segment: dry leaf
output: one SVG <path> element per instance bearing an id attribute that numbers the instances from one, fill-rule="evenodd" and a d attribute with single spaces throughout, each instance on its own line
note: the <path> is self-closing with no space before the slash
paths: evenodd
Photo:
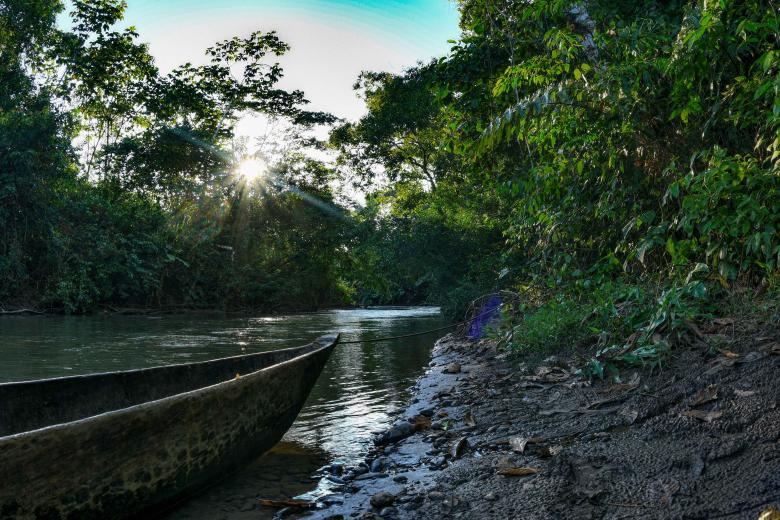
<path id="1" fill-rule="evenodd" d="M 453 445 L 451 450 L 451 454 L 453 458 L 458 459 L 462 456 L 469 447 L 469 443 L 467 437 L 462 437 L 456 441 Z"/>
<path id="2" fill-rule="evenodd" d="M 497 472 L 499 475 L 510 476 L 523 476 L 532 475 L 538 473 L 538 468 L 526 467 L 511 467 L 502 469 Z"/>
<path id="3" fill-rule="evenodd" d="M 545 439 L 541 437 L 533 437 L 529 438 L 523 437 L 512 437 L 508 440 L 512 450 L 516 452 L 523 453 L 525 449 L 528 444 L 535 444 L 539 443 L 544 442 Z"/>
<path id="4" fill-rule="evenodd" d="M 770 506 L 762 511 L 759 516 L 757 520 L 780 520 L 780 512 L 774 507 Z"/>
<path id="5" fill-rule="evenodd" d="M 734 393 L 737 397 L 749 397 L 754 395 L 757 393 L 754 391 L 749 391 L 736 389 L 735 388 Z"/>
<path id="6" fill-rule="evenodd" d="M 711 411 L 691 410 L 687 410 L 689 411 L 682 412 L 681 415 L 694 418 L 708 423 L 714 420 L 719 418 L 723 415 L 723 411 Z"/>
<path id="7" fill-rule="evenodd" d="M 717 386 L 713 384 L 699 391 L 694 397 L 692 402 L 692 406 L 699 406 L 706 403 L 716 400 L 718 396 Z"/>
<path id="8" fill-rule="evenodd" d="M 720 326 L 726 326 L 733 325 L 736 321 L 732 318 L 717 318 L 712 321 L 713 324 Z"/>
<path id="9" fill-rule="evenodd" d="M 718 349 L 719 352 L 724 356 L 730 359 L 735 359 L 740 357 L 739 354 L 738 354 L 726 349 Z"/>
<path id="10" fill-rule="evenodd" d="M 463 420 L 466 425 L 470 427 L 472 427 L 476 426 L 476 421 L 474 415 L 469 411 L 464 415 Z"/>
<path id="11" fill-rule="evenodd" d="M 430 418 L 423 415 L 418 415 L 412 418 L 411 422 L 415 431 L 419 431 L 426 430 L 430 428 L 432 423 Z"/>

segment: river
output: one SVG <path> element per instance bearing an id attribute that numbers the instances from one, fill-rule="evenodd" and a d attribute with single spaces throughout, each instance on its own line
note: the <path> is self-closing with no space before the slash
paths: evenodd
<path id="1" fill-rule="evenodd" d="M 132 316 L 101 315 L 84 317 L 7 317 L 0 319 L 0 382 L 14 381 L 182 363 L 301 345 L 327 332 L 339 331 L 344 341 L 396 336 L 432 329 L 446 324 L 437 308 L 427 307 L 336 310 L 284 316 L 258 317 L 196 314 L 192 315 Z M 305 493 L 328 491 L 311 476 L 322 465 L 337 462 L 355 464 L 366 451 L 374 433 L 388 426 L 392 412 L 406 403 L 410 386 L 426 367 L 433 343 L 442 333 L 376 343 L 340 345 L 335 349 L 301 413 L 281 443 L 270 452 L 170 513 L 169 520 L 213 518 L 231 520 L 270 518 L 272 512 L 257 508 L 257 498 L 289 498 Z"/>

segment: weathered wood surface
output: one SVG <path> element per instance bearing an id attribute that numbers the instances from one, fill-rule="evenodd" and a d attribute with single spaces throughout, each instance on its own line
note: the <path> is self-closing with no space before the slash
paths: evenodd
<path id="1" fill-rule="evenodd" d="M 109 374 L 0 385 L 0 436 L 0 470 L 0 519 L 109 518 L 143 518 L 202 487 L 216 477 L 254 459 L 277 443 L 297 416 L 339 337 L 332 334 L 304 347 L 213 361 Z M 20 416 L 19 423 L 41 429 L 18 433 L 14 413 Z M 79 406 L 67 406 L 74 399 L 84 400 Z"/>

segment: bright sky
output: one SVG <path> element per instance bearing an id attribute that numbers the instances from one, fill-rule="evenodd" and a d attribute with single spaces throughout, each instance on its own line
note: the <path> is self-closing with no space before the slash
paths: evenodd
<path id="1" fill-rule="evenodd" d="M 255 30 L 276 30 L 282 39 L 292 46 L 292 50 L 280 60 L 285 70 L 285 77 L 281 83 L 282 88 L 303 90 L 311 102 L 310 109 L 328 111 L 340 117 L 355 119 L 363 113 L 363 106 L 351 88 L 361 70 L 382 70 L 398 72 L 418 61 L 446 54 L 450 46 L 447 40 L 458 36 L 458 15 L 456 5 L 450 0 L 127 0 L 126 22 L 137 27 L 141 41 L 148 42 L 161 70 L 165 72 L 184 62 L 203 63 L 203 50 L 217 41 L 235 36 L 246 35 Z"/>

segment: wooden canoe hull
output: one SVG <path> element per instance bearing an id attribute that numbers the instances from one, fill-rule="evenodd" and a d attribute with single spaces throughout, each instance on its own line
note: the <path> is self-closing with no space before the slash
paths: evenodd
<path id="1" fill-rule="evenodd" d="M 290 359 L 262 369 L 202 388 L 70 422 L 0 438 L 0 519 L 78 518 L 82 519 L 146 517 L 150 512 L 158 511 L 205 486 L 215 478 L 252 460 L 276 444 L 292 424 L 324 366 L 338 336 L 326 336 L 309 346 L 283 351 Z"/>

